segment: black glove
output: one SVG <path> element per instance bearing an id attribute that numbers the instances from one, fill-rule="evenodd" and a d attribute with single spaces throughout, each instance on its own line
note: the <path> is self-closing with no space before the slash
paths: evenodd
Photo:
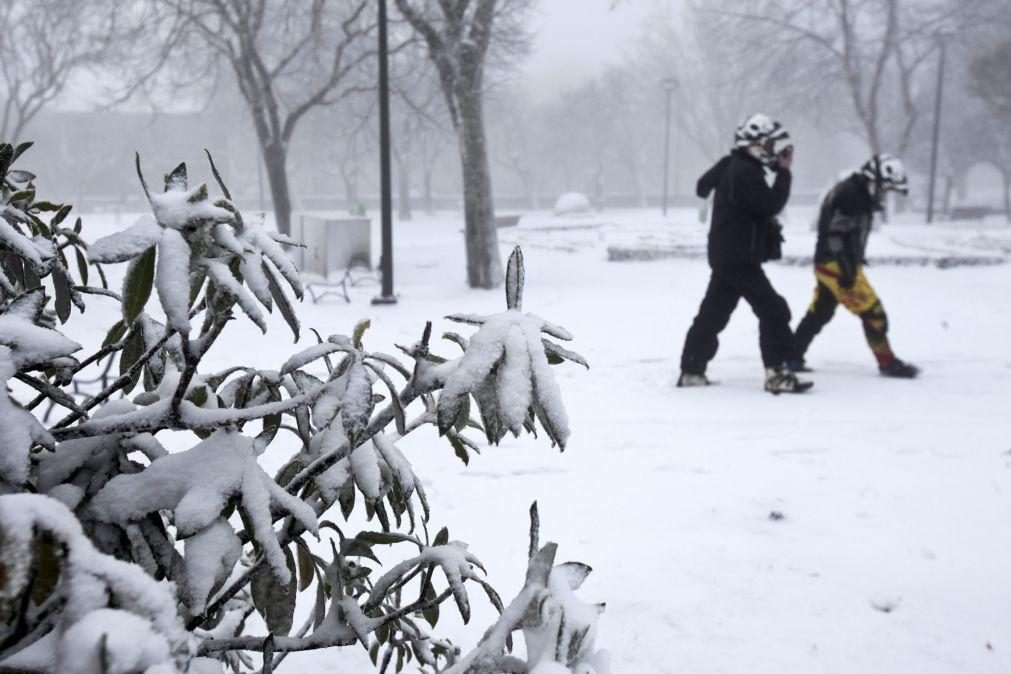
<path id="1" fill-rule="evenodd" d="M 839 284 L 842 289 L 848 290 L 852 289 L 855 283 L 855 275 L 851 272 L 843 271 L 839 278 Z"/>

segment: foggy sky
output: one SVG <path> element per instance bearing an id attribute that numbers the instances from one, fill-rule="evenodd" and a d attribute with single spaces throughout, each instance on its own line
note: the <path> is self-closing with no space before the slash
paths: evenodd
<path id="1" fill-rule="evenodd" d="M 537 99 L 549 99 L 557 90 L 574 87 L 601 71 L 604 65 L 619 60 L 623 49 L 632 41 L 639 32 L 643 23 L 656 8 L 681 5 L 680 0 L 624 0 L 611 10 L 612 0 L 540 0 L 538 9 L 533 12 L 531 24 L 534 33 L 533 50 L 523 68 L 529 92 Z"/>

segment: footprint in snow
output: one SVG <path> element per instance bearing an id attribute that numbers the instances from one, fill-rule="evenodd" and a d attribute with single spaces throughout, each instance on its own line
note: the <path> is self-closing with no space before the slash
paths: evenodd
<path id="1" fill-rule="evenodd" d="M 890 613 L 897 609 L 901 602 L 901 597 L 894 597 L 880 596 L 871 598 L 869 602 L 872 608 L 883 613 Z"/>

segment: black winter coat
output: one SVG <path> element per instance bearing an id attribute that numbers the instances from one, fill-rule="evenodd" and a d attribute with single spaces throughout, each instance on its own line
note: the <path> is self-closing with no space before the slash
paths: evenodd
<path id="1" fill-rule="evenodd" d="M 857 266 L 863 264 L 868 236 L 871 228 L 874 211 L 878 210 L 878 203 L 871 191 L 868 179 L 860 174 L 854 173 L 834 186 L 825 197 L 820 209 L 818 225 L 818 238 L 815 254 L 815 263 L 834 261 L 839 263 L 843 276 L 853 279 Z"/>
<path id="2" fill-rule="evenodd" d="M 708 241 L 708 258 L 711 267 L 733 264 L 760 264 L 766 260 L 770 222 L 784 207 L 789 197 L 792 178 L 790 170 L 778 169 L 771 189 L 767 184 L 762 163 L 742 149 L 734 149 L 698 179 L 696 191 L 699 198 L 706 198 L 715 189 L 715 195 Z"/>

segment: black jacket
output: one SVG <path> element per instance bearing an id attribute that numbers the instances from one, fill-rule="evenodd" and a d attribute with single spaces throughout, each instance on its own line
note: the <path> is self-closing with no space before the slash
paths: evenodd
<path id="1" fill-rule="evenodd" d="M 834 186 L 825 197 L 821 206 L 818 223 L 818 237 L 815 254 L 815 263 L 837 261 L 843 276 L 852 279 L 856 272 L 856 268 L 864 262 L 867 239 L 871 228 L 874 210 L 878 210 L 878 204 L 871 192 L 868 179 L 860 174 L 854 173 Z"/>
<path id="2" fill-rule="evenodd" d="M 783 209 L 789 197 L 792 175 L 788 170 L 779 169 L 771 189 L 767 184 L 763 164 L 742 149 L 735 149 L 699 178 L 696 191 L 699 198 L 706 198 L 715 189 L 715 193 L 708 243 L 708 259 L 712 267 L 730 264 L 760 264 L 767 259 L 770 220 Z"/>

